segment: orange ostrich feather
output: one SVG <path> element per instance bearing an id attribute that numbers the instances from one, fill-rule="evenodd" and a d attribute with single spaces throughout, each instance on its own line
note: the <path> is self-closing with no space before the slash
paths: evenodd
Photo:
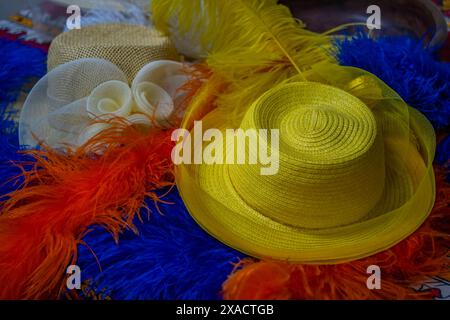
<path id="1" fill-rule="evenodd" d="M 261 261 L 245 260 L 236 266 L 236 270 L 223 285 L 223 295 L 225 299 L 230 300 L 301 299 L 337 300 L 390 299 L 432 299 L 432 292 L 415 292 L 412 287 L 432 276 L 448 273 L 449 263 L 448 259 L 450 240 L 450 185 L 445 182 L 446 172 L 441 168 L 437 168 L 437 199 L 432 214 L 421 228 L 407 239 L 388 250 L 367 258 L 347 263 L 335 265 L 303 265 L 272 261 Z M 372 265 L 378 265 L 381 269 L 381 290 L 368 290 L 366 283 L 368 277 L 367 268 Z"/>
<path id="2" fill-rule="evenodd" d="M 23 172 L 24 184 L 17 190 L 6 196 L 6 200 L 1 203 L 0 228 L 0 299 L 43 299 L 56 298 L 63 292 L 65 283 L 65 271 L 68 265 L 74 264 L 77 258 L 77 246 L 92 225 L 102 225 L 116 237 L 126 228 L 133 228 L 133 219 L 142 207 L 146 196 L 159 201 L 156 190 L 173 184 L 173 170 L 170 156 L 172 145 L 170 138 L 171 131 L 154 131 L 146 132 L 115 119 L 112 128 L 98 135 L 75 151 L 68 150 L 64 153 L 46 148 L 40 151 L 28 151 L 35 160 L 32 170 L 26 171 L 23 164 L 19 164 Z"/>

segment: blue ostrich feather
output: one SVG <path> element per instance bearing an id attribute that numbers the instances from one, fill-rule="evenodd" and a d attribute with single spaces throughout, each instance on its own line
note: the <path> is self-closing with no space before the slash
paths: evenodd
<path id="1" fill-rule="evenodd" d="M 136 219 L 139 235 L 127 230 L 121 237 L 117 245 L 110 234 L 100 227 L 96 227 L 83 239 L 87 246 L 79 245 L 78 263 L 82 272 L 82 279 L 89 282 L 97 292 L 102 292 L 113 299 L 126 300 L 143 300 L 147 299 L 162 300 L 211 300 L 220 299 L 220 293 L 222 284 L 234 268 L 233 262 L 238 262 L 244 255 L 226 246 L 213 238 L 200 228 L 188 213 L 176 189 L 174 189 L 163 200 L 173 204 L 158 204 L 162 214 L 158 213 L 152 200 L 147 203 L 152 212 L 150 221 L 143 223 Z M 98 264 L 91 250 L 95 253 L 98 259 Z M 99 263 L 102 268 L 100 272 Z"/>
<path id="2" fill-rule="evenodd" d="M 397 92 L 408 104 L 422 112 L 432 123 L 435 129 L 448 129 L 450 125 L 450 64 L 438 61 L 435 57 L 432 48 L 425 48 L 423 42 L 406 36 L 390 37 L 383 37 L 375 40 L 361 34 L 349 39 L 335 41 L 335 54 L 341 65 L 357 67 L 369 71 L 377 76 Z"/>
<path id="3" fill-rule="evenodd" d="M 46 73 L 46 62 L 47 54 L 41 49 L 31 47 L 17 41 L 13 41 L 5 39 L 0 39 L 0 109 L 3 115 L 7 106 L 16 101 L 22 88 L 29 83 L 35 78 L 40 78 Z"/>
<path id="4" fill-rule="evenodd" d="M 4 196 L 18 188 L 23 180 L 21 176 L 21 169 L 17 166 L 18 162 L 23 164 L 26 161 L 33 161 L 30 157 L 24 154 L 20 153 L 20 148 L 18 145 L 17 134 L 4 133 L 0 133 L 0 200 L 4 199 Z M 0 118 L 0 128 L 4 129 L 4 126 L 11 125 L 10 129 L 14 129 L 13 125 L 8 121 L 4 121 Z"/>
<path id="5" fill-rule="evenodd" d="M 21 149 L 18 141 L 17 124 L 14 118 L 16 111 L 10 108 L 11 104 L 17 100 L 24 86 L 41 77 L 46 73 L 46 60 L 47 54 L 40 49 L 31 47 L 17 41 L 13 41 L 4 39 L 0 39 L 0 140 L 0 197 L 16 189 L 20 184 L 20 179 L 15 179 L 21 172 L 14 163 L 32 160 L 28 157 L 18 152 Z"/>

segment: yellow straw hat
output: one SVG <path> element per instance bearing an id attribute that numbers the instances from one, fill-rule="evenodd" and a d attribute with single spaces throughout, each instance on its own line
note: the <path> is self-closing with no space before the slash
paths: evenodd
<path id="1" fill-rule="evenodd" d="M 84 27 L 78 30 L 72 30 L 61 34 L 53 40 L 49 49 L 48 58 L 48 69 L 49 71 L 62 64 L 75 60 L 83 58 L 98 58 L 107 60 L 113 63 L 126 73 L 129 83 L 133 80 L 138 71 L 145 65 L 152 61 L 161 60 L 179 60 L 179 56 L 174 46 L 168 37 L 165 36 L 155 29 L 137 25 L 117 24 L 103 24 Z"/>
<path id="2" fill-rule="evenodd" d="M 314 80 L 322 82 L 288 82 L 271 89 L 246 109 L 240 123 L 240 129 L 279 129 L 279 172 L 274 175 L 261 175 L 262 164 L 184 164 L 176 167 L 177 185 L 190 213 L 199 224 L 218 239 L 232 247 L 253 256 L 307 263 L 337 263 L 365 257 L 389 248 L 414 232 L 424 221 L 433 207 L 435 194 L 432 164 L 435 148 L 435 138 L 433 128 L 423 116 L 409 107 L 389 88 L 374 76 L 355 69 L 324 69 L 333 80 L 325 81 L 317 73 Z M 230 120 L 230 112 L 219 108 L 212 111 L 202 119 L 204 128 L 218 128 L 224 132 Z M 268 139 L 263 142 L 270 146 L 274 142 Z M 251 150 L 246 148 L 247 159 Z"/>

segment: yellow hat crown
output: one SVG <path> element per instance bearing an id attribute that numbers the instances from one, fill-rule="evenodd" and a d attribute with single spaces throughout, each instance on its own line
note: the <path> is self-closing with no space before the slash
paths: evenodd
<path id="1" fill-rule="evenodd" d="M 377 132 L 377 124 L 372 112 L 362 101 L 342 90 L 318 83 L 309 82 L 284 85 L 270 91 L 253 104 L 246 114 L 241 125 L 242 129 L 278 129 L 280 138 L 279 145 L 279 161 L 280 168 L 278 174 L 270 176 L 261 176 L 259 165 L 230 165 L 229 170 L 230 178 L 239 196 L 252 207 L 266 216 L 284 224 L 305 228 L 326 228 L 351 224 L 364 218 L 378 202 L 383 192 L 385 175 L 382 139 Z"/>

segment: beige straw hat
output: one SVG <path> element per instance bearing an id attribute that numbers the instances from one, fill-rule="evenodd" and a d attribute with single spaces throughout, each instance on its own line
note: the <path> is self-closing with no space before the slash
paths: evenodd
<path id="1" fill-rule="evenodd" d="M 67 62 L 83 58 L 98 58 L 107 60 L 118 66 L 126 75 L 129 82 L 133 80 L 138 71 L 145 65 L 152 61 L 159 60 L 180 60 L 177 52 L 170 40 L 155 29 L 137 25 L 115 24 L 86 26 L 78 30 L 73 30 L 63 33 L 54 39 L 50 47 L 48 57 L 48 71 Z"/>

